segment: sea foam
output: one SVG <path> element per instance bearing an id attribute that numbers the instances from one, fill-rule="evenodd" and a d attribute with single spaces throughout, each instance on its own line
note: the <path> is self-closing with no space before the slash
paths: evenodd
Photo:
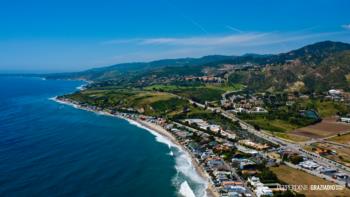
<path id="1" fill-rule="evenodd" d="M 154 135 L 157 142 L 165 144 L 170 148 L 168 149 L 175 148 L 176 150 L 176 155 L 172 150 L 170 155 L 175 156 L 175 168 L 178 174 L 174 178 L 173 182 L 175 187 L 179 188 L 179 194 L 186 197 L 190 197 L 194 196 L 201 197 L 206 197 L 207 195 L 206 191 L 207 187 L 207 181 L 198 174 L 195 168 L 192 163 L 191 156 L 181 147 L 175 144 L 170 140 L 166 137 L 151 129 L 146 127 L 135 121 L 131 119 L 126 118 L 112 115 L 107 113 L 101 112 L 95 112 L 96 114 L 105 115 L 116 117 L 123 119 L 129 122 L 129 124 L 133 125 L 148 131 L 153 135 Z M 59 103 L 68 105 L 78 109 L 83 109 L 78 106 L 69 102 L 60 101 L 57 97 L 53 97 L 49 99 Z M 186 180 L 186 179 L 187 179 L 197 185 L 196 189 L 193 191 Z M 185 178 L 180 178 L 178 173 L 181 173 Z M 184 179 L 186 181 L 182 181 L 179 179 Z"/>
<path id="2" fill-rule="evenodd" d="M 144 129 L 148 131 L 153 135 L 154 135 L 157 142 L 162 143 L 168 145 L 169 149 L 174 148 L 176 149 L 176 155 L 172 150 L 170 154 L 175 156 L 175 168 L 177 172 L 181 174 L 186 177 L 180 177 L 178 173 L 174 178 L 173 183 L 175 187 L 179 188 L 179 194 L 186 197 L 190 197 L 194 196 L 201 197 L 206 197 L 207 195 L 206 191 L 207 187 L 207 181 L 198 174 L 195 168 L 192 163 L 191 156 L 181 147 L 175 144 L 170 140 L 162 135 L 148 128 L 133 120 L 126 119 L 129 123 L 138 127 Z M 187 179 L 197 185 L 195 190 L 193 191 L 186 180 Z M 185 179 L 185 181 L 181 182 L 182 179 Z"/>
<path id="3" fill-rule="evenodd" d="M 178 175 L 174 177 L 173 183 L 178 184 L 183 180 L 187 181 L 187 185 L 189 181 L 195 185 L 194 190 L 194 192 L 189 186 L 186 190 L 191 189 L 192 193 L 193 193 L 197 194 L 194 196 L 203 197 L 207 196 L 206 192 L 207 186 L 207 181 L 198 174 L 194 166 L 193 166 L 191 158 L 189 154 L 185 151 L 181 149 L 180 148 L 178 152 L 176 155 L 175 159 L 176 165 L 175 163 L 175 168 L 178 173 Z M 179 191 L 180 195 L 184 195 L 184 194 Z M 183 182 L 182 181 L 181 185 L 183 184 Z M 181 186 L 180 187 L 181 190 Z"/>
<path id="4" fill-rule="evenodd" d="M 187 181 L 185 181 L 181 184 L 179 192 L 182 196 L 187 197 L 196 197 L 189 185 Z"/>
<path id="5" fill-rule="evenodd" d="M 86 84 L 84 84 L 75 88 L 78 90 L 85 90 L 86 88 Z"/>

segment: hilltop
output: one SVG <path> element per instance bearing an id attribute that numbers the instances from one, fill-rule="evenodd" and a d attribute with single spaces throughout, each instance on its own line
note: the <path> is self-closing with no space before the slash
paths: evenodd
<path id="1" fill-rule="evenodd" d="M 303 47 L 289 52 L 273 55 L 268 55 L 248 54 L 240 56 L 229 56 L 215 55 L 193 58 L 167 59 L 149 62 L 125 63 L 73 73 L 65 73 L 48 75 L 47 78 L 63 78 L 92 80 L 103 86 L 108 85 L 141 86 L 146 86 L 155 84 L 172 83 L 175 81 L 185 81 L 186 78 L 193 77 L 217 77 L 229 84 L 244 84 L 248 89 L 262 91 L 279 91 L 283 90 L 304 92 L 323 91 L 333 88 L 348 90 L 348 86 L 350 78 L 350 44 L 339 42 L 325 41 L 309 45 Z"/>

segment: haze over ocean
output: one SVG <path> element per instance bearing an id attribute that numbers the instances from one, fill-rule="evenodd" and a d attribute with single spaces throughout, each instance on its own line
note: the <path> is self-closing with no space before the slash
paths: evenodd
<path id="1" fill-rule="evenodd" d="M 201 181 L 197 180 L 193 170 L 184 154 L 171 146 L 167 140 L 152 134 L 122 119 L 100 115 L 57 103 L 48 98 L 75 91 L 77 87 L 84 83 L 76 81 L 54 81 L 37 78 L 5 77 L 0 77 L 0 123 L 0 196 L 156 196 L 177 196 L 180 190 L 185 196 L 189 188 L 180 186 L 187 182 L 196 194 L 202 195 L 205 187 Z"/>

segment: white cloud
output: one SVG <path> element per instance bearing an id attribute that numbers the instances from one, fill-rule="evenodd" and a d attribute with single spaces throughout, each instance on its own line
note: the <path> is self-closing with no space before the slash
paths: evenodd
<path id="1" fill-rule="evenodd" d="M 247 53 L 258 53 L 263 54 L 284 52 L 313 43 L 326 40 L 344 41 L 349 42 L 349 35 L 350 31 L 327 32 L 294 31 L 296 32 L 246 32 L 222 35 L 200 36 L 178 37 L 165 37 L 143 38 L 119 39 L 106 41 L 101 43 L 103 45 L 108 45 L 116 50 L 116 53 L 114 57 L 108 60 L 113 63 L 117 62 L 138 61 L 147 61 L 167 58 L 190 57 L 196 57 L 213 54 L 236 55 Z M 100 46 L 103 48 L 106 46 Z"/>
<path id="2" fill-rule="evenodd" d="M 226 25 L 226 29 L 227 28 L 235 32 L 242 33 L 243 33 L 245 32 L 240 29 L 233 27 L 229 25 Z"/>
<path id="3" fill-rule="evenodd" d="M 350 24 L 345 24 L 341 26 L 343 27 L 341 28 L 347 29 L 345 30 L 350 30 Z"/>
<path id="4" fill-rule="evenodd" d="M 206 46 L 225 45 L 229 45 L 249 42 L 253 42 L 267 36 L 269 34 L 263 33 L 248 33 L 246 34 L 239 34 L 220 36 L 211 36 L 199 37 L 177 38 L 156 38 L 146 39 L 141 42 L 141 44 L 150 44 L 154 45 L 161 44 L 173 45 L 194 46 Z"/>
<path id="5" fill-rule="evenodd" d="M 326 39 L 333 36 L 346 33 L 347 32 L 320 32 L 318 33 L 302 32 L 243 32 L 238 34 L 219 35 L 207 36 L 177 37 L 166 37 L 144 38 L 123 39 L 111 40 L 102 42 L 101 44 L 106 45 L 121 45 L 125 44 L 137 46 L 166 46 L 181 47 L 179 46 L 188 47 L 209 47 L 242 46 L 261 46 L 266 45 L 283 43 L 296 41 L 311 40 L 315 38 Z M 346 26 L 350 28 L 350 25 Z"/>
<path id="6" fill-rule="evenodd" d="M 169 37 L 147 38 L 142 38 L 118 40 L 111 40 L 102 42 L 101 44 L 128 44 L 132 43 L 142 45 L 163 45 L 186 46 L 207 46 L 228 45 L 244 43 L 252 42 L 260 40 L 269 35 L 269 33 L 252 33 L 232 34 L 228 35 L 216 36 L 205 36 L 183 37 Z"/>

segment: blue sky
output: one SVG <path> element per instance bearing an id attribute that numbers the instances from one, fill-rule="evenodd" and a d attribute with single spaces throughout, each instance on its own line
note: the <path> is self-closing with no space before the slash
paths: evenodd
<path id="1" fill-rule="evenodd" d="M 285 0 L 254 0 L 200 0 L 196 1 L 184 0 L 167 0 L 139 1 L 134 0 L 116 1 L 61 0 L 57 1 L 37 0 L 0 0 L 0 72 L 49 72 L 74 71 L 124 62 L 145 61 L 168 58 L 185 57 L 196 57 L 212 54 L 218 54 L 237 55 L 247 53 L 277 53 L 286 51 L 319 41 L 328 40 L 350 42 L 350 0 Z"/>

